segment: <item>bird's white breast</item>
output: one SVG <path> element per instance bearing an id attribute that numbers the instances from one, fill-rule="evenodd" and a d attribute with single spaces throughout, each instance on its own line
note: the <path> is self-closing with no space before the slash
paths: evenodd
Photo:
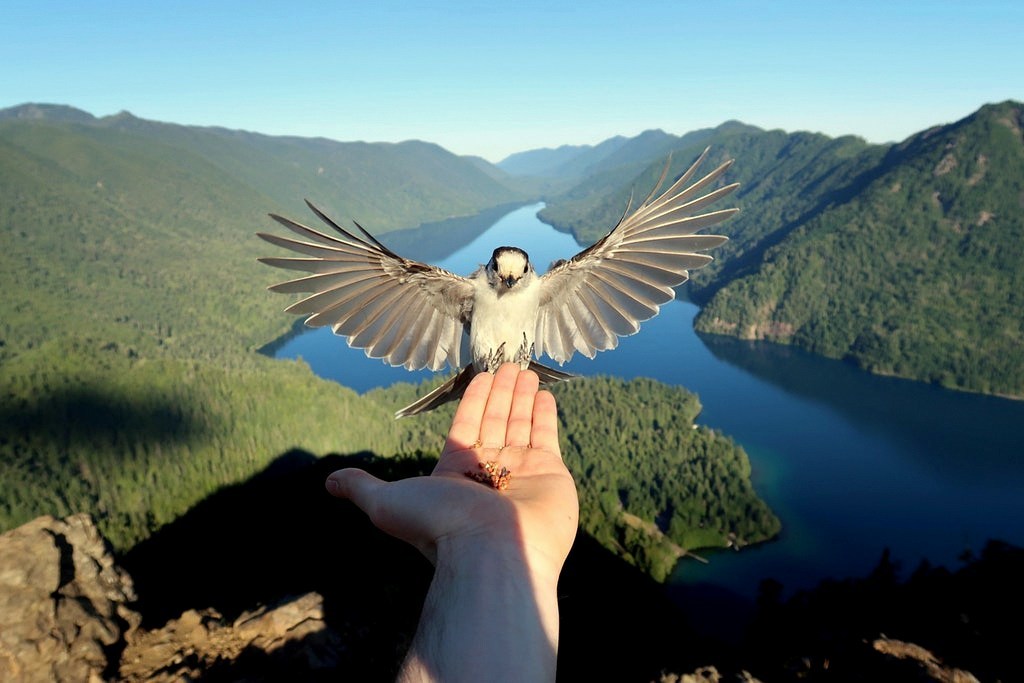
<path id="1" fill-rule="evenodd" d="M 513 361 L 524 346 L 526 353 L 525 361 L 520 354 L 521 365 L 525 368 L 532 353 L 535 337 L 539 303 L 540 285 L 538 277 L 531 273 L 509 290 L 499 293 L 490 287 L 484 275 L 474 279 L 475 291 L 472 318 L 470 326 L 470 346 L 474 363 L 478 369 L 487 369 L 489 359 L 504 345 L 501 356 L 503 361 Z"/>

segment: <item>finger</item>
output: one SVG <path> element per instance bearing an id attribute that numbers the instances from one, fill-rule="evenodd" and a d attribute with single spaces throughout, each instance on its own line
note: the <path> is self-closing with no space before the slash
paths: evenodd
<path id="1" fill-rule="evenodd" d="M 484 448 L 502 448 L 505 444 L 506 433 L 516 381 L 520 371 L 517 365 L 510 363 L 504 363 L 495 374 L 488 398 L 481 425 L 479 439 Z"/>
<path id="2" fill-rule="evenodd" d="M 539 391 L 534 400 L 531 439 L 530 444 L 535 448 L 541 448 L 549 450 L 561 456 L 558 438 L 558 422 L 556 402 L 553 395 L 548 391 Z"/>
<path id="3" fill-rule="evenodd" d="M 355 468 L 347 468 L 332 473 L 325 482 L 325 486 L 329 493 L 337 497 L 349 499 L 372 518 L 378 494 L 384 482 L 376 477 L 362 470 Z"/>
<path id="4" fill-rule="evenodd" d="M 471 447 L 479 438 L 483 417 L 494 376 L 486 372 L 482 372 L 475 376 L 465 391 L 456 411 L 444 448 L 444 453 L 450 452 Z"/>
<path id="5" fill-rule="evenodd" d="M 535 397 L 539 386 L 539 379 L 535 372 L 527 370 L 519 374 L 515 385 L 505 439 L 505 444 L 509 446 L 530 446 Z"/>

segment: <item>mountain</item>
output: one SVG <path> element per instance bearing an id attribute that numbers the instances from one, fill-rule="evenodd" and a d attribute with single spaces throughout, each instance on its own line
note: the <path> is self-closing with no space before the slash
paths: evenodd
<path id="1" fill-rule="evenodd" d="M 887 149 L 851 194 L 804 218 L 776 244 L 766 248 L 745 274 L 723 283 L 701 314 L 698 330 L 791 343 L 826 356 L 848 359 L 871 371 L 919 379 L 965 390 L 1024 396 L 1024 219 L 1021 202 L 1024 195 L 1024 105 L 1014 102 L 986 106 L 960 122 L 927 130 Z"/>
<path id="2" fill-rule="evenodd" d="M 830 357 L 848 359 L 871 371 L 927 381 L 965 390 L 1024 396 L 1024 354 L 1020 354 L 1024 263 L 1020 196 L 1024 196 L 1024 156 L 1021 149 L 1020 102 L 989 105 L 960 122 L 928 129 L 897 145 L 872 145 L 852 136 L 836 138 L 805 132 L 761 131 L 742 124 L 725 124 L 674 150 L 670 177 L 678 176 L 706 144 L 712 148 L 705 170 L 729 158 L 737 160 L 722 182 L 740 181 L 742 187 L 729 199 L 742 211 L 720 229 L 731 241 L 715 252 L 715 263 L 694 273 L 689 293 L 706 304 L 697 320 L 698 331 L 793 344 Z M 631 197 L 644 197 L 659 176 L 664 162 L 651 160 L 642 171 L 629 177 L 629 165 L 590 176 L 560 196 L 550 198 L 541 218 L 587 242 L 594 241 L 615 224 Z"/>
<path id="3" fill-rule="evenodd" d="M 174 178 L 187 184 L 190 170 L 196 162 L 209 172 L 217 172 L 227 183 L 239 183 L 263 197 L 261 209 L 308 213 L 301 200 L 307 198 L 342 220 L 355 219 L 373 232 L 384 232 L 456 216 L 470 215 L 499 204 L 525 199 L 528 195 L 501 181 L 499 169 L 481 169 L 481 161 L 455 155 L 434 144 L 418 141 L 395 143 L 338 142 L 329 139 L 276 136 L 217 128 L 188 126 L 144 120 L 125 112 L 99 119 L 67 106 L 29 104 L 0 111 L 0 135 L 6 141 L 81 177 L 93 174 L 86 182 L 104 182 L 109 190 L 113 178 L 100 178 L 102 169 L 90 165 L 93 151 L 103 155 L 106 148 L 117 149 L 117 153 L 176 166 Z M 70 156 L 76 159 L 73 169 L 66 158 Z"/>
<path id="4" fill-rule="evenodd" d="M 27 103 L 0 110 L 0 121 L 7 120 L 44 120 L 54 122 L 62 122 L 92 124 L 98 120 L 90 113 L 66 105 L 37 103 Z"/>
<path id="5" fill-rule="evenodd" d="M 542 219 L 560 229 L 572 232 L 581 243 L 593 242 L 614 226 L 632 197 L 638 203 L 656 183 L 671 155 L 670 175 L 677 176 L 688 166 L 704 147 L 710 145 L 714 154 L 707 165 L 725 160 L 726 150 L 749 154 L 752 141 L 769 140 L 768 145 L 778 147 L 788 144 L 786 134 L 779 132 L 766 133 L 758 128 L 735 122 L 728 122 L 713 129 L 704 129 L 679 136 L 671 136 L 658 131 L 652 131 L 631 140 L 590 168 L 590 172 L 574 186 L 559 195 L 549 198 L 547 206 L 540 214 Z M 748 162 L 744 168 L 730 171 L 729 181 L 735 180 L 735 170 L 751 173 L 751 166 Z"/>
<path id="6" fill-rule="evenodd" d="M 222 491 L 161 531 L 129 556 L 116 557 L 89 515 L 38 518 L 0 536 L 0 624 L 4 629 L 5 656 L 0 662 L 2 680 L 26 680 L 25 672 L 40 671 L 46 681 L 116 680 L 125 683 L 196 680 L 393 680 L 406 643 L 412 639 L 432 568 L 413 548 L 397 543 L 375 529 L 355 507 L 309 493 L 332 469 L 355 464 L 389 479 L 397 473 L 384 462 L 346 461 L 336 456 L 315 459 L 309 453 Z M 1024 561 L 1023 549 L 995 542 L 957 568 L 920 566 L 904 580 L 898 562 L 886 553 L 868 577 L 832 581 L 783 600 L 783 586 L 767 579 L 741 644 L 725 647 L 700 632 L 710 608 L 700 601 L 707 587 L 695 587 L 673 601 L 646 577 L 579 534 L 559 580 L 561 634 L 558 657 L 559 680 L 676 681 L 984 681 L 1014 680 L 1021 667 L 1014 630 L 1005 628 L 1006 612 L 1019 613 L 1023 601 L 1017 588 Z M 343 530 L 345 543 L 322 543 L 323 529 Z M 594 657 L 595 651 L 617 653 L 611 657 Z M 239 510 L 246 510 L 245 524 L 238 524 Z"/>
<path id="7" fill-rule="evenodd" d="M 545 148 L 531 150 L 515 153 L 495 164 L 504 171 L 512 175 L 528 175 L 546 177 L 555 177 L 559 175 L 558 168 L 569 161 L 594 149 L 591 145 L 564 145 L 555 149 Z M 625 138 L 614 138 L 619 141 Z"/>

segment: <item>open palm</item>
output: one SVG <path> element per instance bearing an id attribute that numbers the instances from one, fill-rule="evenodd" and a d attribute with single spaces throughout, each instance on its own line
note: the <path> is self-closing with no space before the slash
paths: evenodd
<path id="1" fill-rule="evenodd" d="M 574 482 L 562 460 L 558 443 L 557 412 L 552 394 L 538 390 L 538 375 L 507 363 L 494 374 L 482 373 L 473 379 L 458 407 L 442 453 L 432 475 L 386 483 L 360 470 L 342 470 L 330 476 L 327 486 L 332 493 L 352 499 L 380 529 L 417 547 L 435 564 L 439 547 L 452 546 L 462 552 L 475 545 L 482 550 L 494 545 L 513 544 L 524 550 L 531 564 L 557 574 L 574 540 L 578 521 L 578 501 Z M 499 490 L 474 480 L 484 463 L 493 463 L 498 471 L 505 467 L 511 474 L 506 489 Z"/>

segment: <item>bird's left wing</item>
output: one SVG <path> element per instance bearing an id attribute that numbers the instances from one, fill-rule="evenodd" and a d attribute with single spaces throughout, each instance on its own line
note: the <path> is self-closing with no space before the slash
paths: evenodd
<path id="1" fill-rule="evenodd" d="M 669 189 L 654 199 L 668 172 L 668 163 L 659 182 L 637 209 L 629 214 L 629 206 L 617 225 L 601 239 L 569 260 L 555 266 L 541 278 L 541 299 L 535 338 L 535 352 L 538 358 L 544 353 L 559 363 L 567 361 L 577 351 L 591 358 L 599 351 L 617 347 L 618 337 L 637 333 L 641 322 L 657 315 L 661 305 L 675 298 L 673 288 L 688 280 L 688 271 L 707 265 L 713 258 L 700 252 L 717 246 L 728 240 L 725 236 L 693 234 L 698 230 L 719 223 L 738 211 L 735 207 L 701 214 L 702 209 L 739 187 L 736 183 L 706 192 L 733 162 L 727 161 L 699 180 L 688 185 L 707 154 L 706 150 Z"/>
<path id="2" fill-rule="evenodd" d="M 270 291 L 312 293 L 284 310 L 291 313 L 308 315 L 304 323 L 312 327 L 331 326 L 335 334 L 346 337 L 350 346 L 364 349 L 368 356 L 411 370 L 426 368 L 439 371 L 447 364 L 458 370 L 464 364 L 463 347 L 464 326 L 471 313 L 473 289 L 469 280 L 436 267 L 401 257 L 392 252 L 356 223 L 366 240 L 344 230 L 307 200 L 311 210 L 341 236 L 330 236 L 284 217 L 271 213 L 273 219 L 307 241 L 302 241 L 265 233 L 257 233 L 263 240 L 307 256 L 300 258 L 260 258 L 267 265 L 311 273 L 306 276 L 271 286 Z"/>

